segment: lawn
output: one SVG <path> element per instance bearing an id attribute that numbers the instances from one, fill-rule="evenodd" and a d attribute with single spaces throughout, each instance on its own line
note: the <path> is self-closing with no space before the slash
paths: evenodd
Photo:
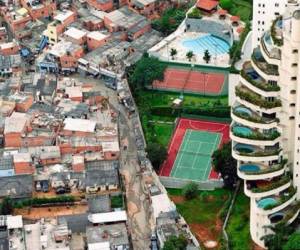
<path id="1" fill-rule="evenodd" d="M 233 0 L 233 6 L 230 10 L 230 14 L 235 15 L 236 15 L 240 16 L 241 20 L 245 22 L 247 22 L 252 19 L 252 2 L 243 0 Z"/>
<path id="2" fill-rule="evenodd" d="M 224 106 L 228 106 L 228 96 L 213 97 L 207 96 L 203 96 L 187 94 L 184 94 L 183 107 L 186 108 L 205 107 Z M 150 91 L 144 91 L 139 95 L 143 95 L 142 102 L 138 103 L 140 104 L 145 104 L 146 103 L 152 107 L 159 106 L 168 106 L 168 107 L 172 106 L 172 102 L 177 98 L 179 98 L 180 94 L 178 93 L 162 92 L 154 91 L 148 90 Z"/>
<path id="3" fill-rule="evenodd" d="M 158 112 L 155 116 L 150 110 L 156 109 L 154 107 L 162 108 L 167 107 L 172 107 L 173 100 L 179 97 L 179 94 L 166 92 L 161 92 L 148 90 L 144 90 L 139 92 L 139 94 L 136 99 L 140 114 L 142 124 L 144 132 L 147 142 L 156 141 L 161 144 L 167 148 L 169 142 L 173 132 L 174 128 L 175 116 L 168 112 Z M 226 107 L 228 104 L 228 96 L 216 97 L 203 96 L 191 95 L 184 95 L 184 100 L 182 106 L 183 108 L 188 109 L 199 110 L 196 108 L 202 109 L 218 107 Z"/>
<path id="4" fill-rule="evenodd" d="M 190 200 L 185 200 L 182 196 L 182 190 L 176 189 L 167 189 L 168 192 L 171 198 L 175 203 L 178 211 L 184 218 L 191 228 L 193 232 L 198 239 L 202 244 L 208 240 L 212 240 L 219 241 L 221 237 L 222 221 L 220 217 L 225 207 L 230 196 L 230 191 L 223 189 L 219 189 L 212 191 L 199 191 L 199 195 L 197 198 Z"/>
<path id="5" fill-rule="evenodd" d="M 250 207 L 250 203 L 249 198 L 244 195 L 242 189 L 236 199 L 226 230 L 228 234 L 229 240 L 230 249 L 235 250 L 248 250 L 252 249 L 252 245 L 250 235 L 250 227 L 249 223 Z"/>
<path id="6" fill-rule="evenodd" d="M 229 197 L 230 192 L 225 189 L 217 189 L 213 191 L 199 191 L 199 195 L 198 198 L 176 204 L 178 210 L 188 223 L 199 223 L 203 224 L 212 225 L 211 223 L 215 223 L 216 218 L 220 213 L 226 201 Z M 167 189 L 170 196 L 182 196 L 182 190 L 178 189 Z"/>

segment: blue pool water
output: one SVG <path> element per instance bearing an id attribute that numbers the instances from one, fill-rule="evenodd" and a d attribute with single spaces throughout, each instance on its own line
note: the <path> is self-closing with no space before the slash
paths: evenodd
<path id="1" fill-rule="evenodd" d="M 250 164 L 244 164 L 246 165 L 241 165 L 239 169 L 239 170 L 243 172 L 243 171 L 248 172 L 256 172 L 260 170 L 260 167 L 256 165 Z"/>
<path id="2" fill-rule="evenodd" d="M 245 144 L 242 144 L 238 143 L 235 147 L 236 150 L 240 152 L 251 153 L 255 152 L 254 151 L 254 146 Z"/>
<path id="3" fill-rule="evenodd" d="M 237 126 L 233 127 L 233 132 L 244 135 L 244 136 L 248 136 L 252 134 L 252 130 L 249 128 L 241 126 Z"/>
<path id="4" fill-rule="evenodd" d="M 260 77 L 257 72 L 253 71 L 250 71 L 246 73 L 254 80 L 258 79 Z"/>
<path id="5" fill-rule="evenodd" d="M 272 198 L 266 198 L 259 200 L 257 203 L 258 207 L 260 208 L 264 208 L 268 206 L 269 205 L 273 205 L 277 203 L 276 199 Z"/>
<path id="6" fill-rule="evenodd" d="M 205 35 L 199 37 L 195 39 L 187 39 L 182 42 L 182 45 L 187 48 L 187 49 L 192 51 L 196 54 L 204 55 L 205 50 L 208 50 L 211 55 L 213 56 L 228 53 L 230 48 L 230 45 L 225 41 L 224 40 L 212 35 Z"/>
<path id="7" fill-rule="evenodd" d="M 269 218 L 272 224 L 273 223 L 277 223 L 283 219 L 284 217 L 284 213 L 280 212 L 273 214 L 269 216 Z"/>
<path id="8" fill-rule="evenodd" d="M 251 109 L 250 111 L 248 108 L 244 107 L 237 107 L 236 106 L 235 111 L 239 113 L 243 113 L 250 116 L 252 115 Z"/>

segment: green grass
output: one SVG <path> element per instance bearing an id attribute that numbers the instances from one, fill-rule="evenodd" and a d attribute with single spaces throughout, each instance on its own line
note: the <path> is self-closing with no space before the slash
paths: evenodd
<path id="1" fill-rule="evenodd" d="M 230 191 L 223 189 L 218 189 L 213 191 L 199 191 L 199 196 L 196 198 L 176 205 L 179 212 L 185 219 L 189 224 L 194 223 L 199 223 L 214 227 L 216 219 L 229 196 Z M 167 189 L 168 193 L 171 195 L 182 195 L 182 190 L 176 189 Z"/>
<path id="2" fill-rule="evenodd" d="M 249 198 L 244 195 L 242 189 L 237 197 L 230 217 L 228 223 L 226 230 L 228 234 L 229 239 L 230 249 L 235 250 L 250 250 L 251 248 L 250 227 L 249 223 L 250 207 L 250 203 Z"/>
<path id="3" fill-rule="evenodd" d="M 198 107 L 213 107 L 217 105 L 222 106 L 228 106 L 228 96 L 213 97 L 207 96 L 203 96 L 187 94 L 184 94 L 183 107 L 187 108 L 189 107 L 193 108 Z M 145 100 L 151 107 L 160 106 L 165 106 L 169 107 L 172 106 L 172 102 L 177 98 L 179 98 L 180 94 L 176 93 L 154 91 L 148 90 L 150 91 L 144 91 L 139 95 L 143 95 L 143 101 L 137 104 L 141 105 L 145 104 Z"/>
<path id="4" fill-rule="evenodd" d="M 252 19 L 252 5 L 249 1 L 241 0 L 233 0 L 233 6 L 230 10 L 230 14 L 235 15 L 236 15 L 240 16 L 241 20 L 245 22 L 246 22 Z"/>
<path id="5" fill-rule="evenodd" d="M 115 196 L 111 196 L 111 207 L 114 208 L 121 208 L 125 207 L 123 205 L 123 195 L 122 194 Z"/>
<path id="6" fill-rule="evenodd" d="M 162 124 L 154 123 L 154 136 L 157 138 L 158 142 L 166 147 L 167 147 L 171 138 L 173 132 L 174 126 L 173 124 Z"/>

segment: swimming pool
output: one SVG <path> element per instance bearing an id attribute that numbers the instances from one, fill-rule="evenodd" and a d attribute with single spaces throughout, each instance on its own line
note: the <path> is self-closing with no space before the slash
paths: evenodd
<path id="1" fill-rule="evenodd" d="M 273 214 L 269 216 L 269 218 L 272 224 L 273 223 L 277 223 L 283 219 L 284 217 L 284 213 L 280 212 Z"/>
<path id="2" fill-rule="evenodd" d="M 249 128 L 241 126 L 234 126 L 233 128 L 233 132 L 239 134 L 246 136 L 248 136 L 252 134 L 252 130 Z"/>
<path id="3" fill-rule="evenodd" d="M 277 200 L 273 198 L 266 198 L 259 200 L 257 203 L 258 207 L 261 208 L 265 208 L 269 205 L 273 205 L 277 203 Z"/>
<path id="4" fill-rule="evenodd" d="M 241 153 L 253 153 L 255 150 L 254 146 L 245 144 L 242 144 L 238 143 L 237 145 L 236 143 L 235 150 L 236 150 Z"/>
<path id="5" fill-rule="evenodd" d="M 251 110 L 245 107 L 239 106 L 235 108 L 235 112 L 241 113 L 246 115 L 251 116 L 252 114 Z"/>
<path id="6" fill-rule="evenodd" d="M 244 164 L 246 165 L 241 165 L 239 169 L 240 171 L 245 172 L 257 172 L 261 169 L 260 168 L 258 165 L 250 164 Z"/>
<path id="7" fill-rule="evenodd" d="M 182 43 L 183 46 L 192 51 L 196 54 L 204 55 L 205 50 L 208 50 L 209 52 L 212 56 L 224 54 L 229 52 L 230 46 L 226 41 L 210 34 L 211 35 L 206 35 L 193 39 L 185 39 Z"/>

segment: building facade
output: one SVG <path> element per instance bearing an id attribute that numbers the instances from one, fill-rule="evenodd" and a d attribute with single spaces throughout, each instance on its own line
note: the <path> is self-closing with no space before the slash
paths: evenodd
<path id="1" fill-rule="evenodd" d="M 257 46 L 254 50 L 250 61 L 245 62 L 241 71 L 240 82 L 236 89 L 236 98 L 232 110 L 232 125 L 231 130 L 232 148 L 232 155 L 238 162 L 237 170 L 239 177 L 244 180 L 244 192 L 250 199 L 250 230 L 252 239 L 260 246 L 264 248 L 263 236 L 273 232 L 266 226 L 275 225 L 280 222 L 291 224 L 297 218 L 300 208 L 299 202 L 300 170 L 299 166 L 300 158 L 300 91 L 299 87 L 300 71 L 299 65 L 300 61 L 300 9 L 294 1 L 287 4 L 284 16 L 279 16 L 270 24 L 271 29 L 265 30 Z"/>
<path id="2" fill-rule="evenodd" d="M 288 2 L 296 2 L 298 1 L 280 0 L 254 0 L 253 3 L 253 12 L 252 33 L 252 44 L 254 49 L 259 44 L 261 36 L 262 36 L 265 31 L 269 29 L 274 19 L 279 16 L 282 15 Z"/>

